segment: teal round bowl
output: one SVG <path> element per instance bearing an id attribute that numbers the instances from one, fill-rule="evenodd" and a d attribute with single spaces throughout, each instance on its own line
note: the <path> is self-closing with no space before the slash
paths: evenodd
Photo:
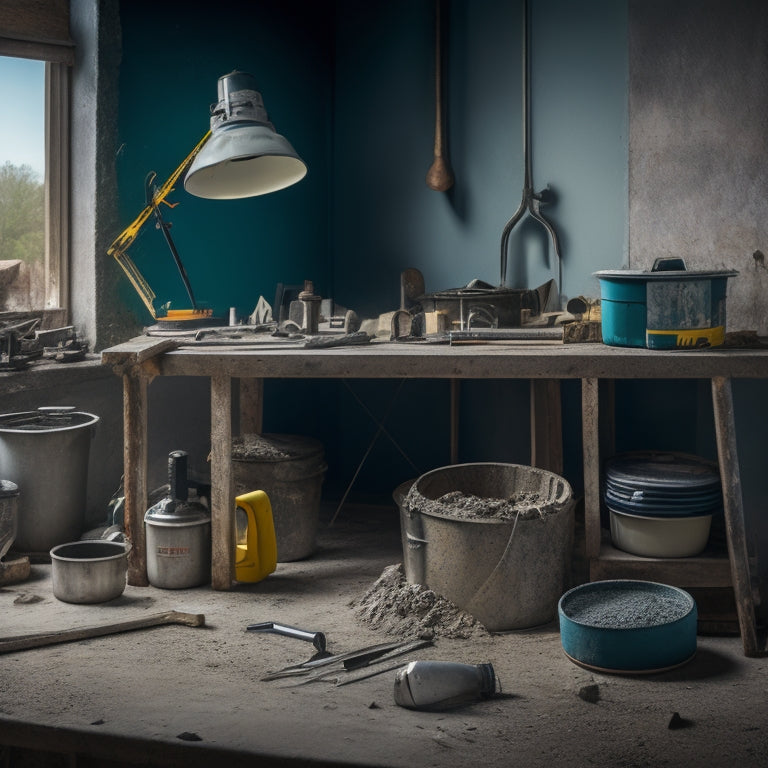
<path id="1" fill-rule="evenodd" d="M 600 672 L 635 674 L 647 674 L 669 670 L 686 663 L 695 656 L 697 645 L 697 609 L 695 601 L 689 593 L 679 588 L 654 582 L 631 580 L 611 580 L 588 583 L 571 589 L 560 598 L 558 609 L 562 647 L 567 656 L 578 665 Z"/>

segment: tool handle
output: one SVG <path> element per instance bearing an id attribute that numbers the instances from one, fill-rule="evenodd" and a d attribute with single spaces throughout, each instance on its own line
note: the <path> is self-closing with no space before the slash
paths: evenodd
<path id="1" fill-rule="evenodd" d="M 442 101 L 442 72 L 443 66 L 441 50 L 441 44 L 443 36 L 443 25 L 441 19 L 441 6 L 445 0 L 435 0 L 435 128 L 433 162 L 428 171 L 426 177 L 427 186 L 436 191 L 447 191 L 454 184 L 454 176 L 444 152 L 443 110 Z"/>
<path id="2" fill-rule="evenodd" d="M 324 633 L 320 632 L 312 632 L 285 625 L 281 625 L 273 622 L 262 622 L 246 626 L 247 631 L 264 632 L 270 632 L 300 639 L 311 642 L 317 650 L 322 652 L 326 650 L 326 639 Z"/>
<path id="3" fill-rule="evenodd" d="M 179 624 L 195 627 L 205 626 L 205 618 L 203 614 L 194 614 L 172 611 L 168 611 L 138 619 L 125 621 L 107 625 L 101 625 L 50 632 L 44 632 L 5 638 L 0 638 L 0 654 L 103 636 L 169 624 Z"/>

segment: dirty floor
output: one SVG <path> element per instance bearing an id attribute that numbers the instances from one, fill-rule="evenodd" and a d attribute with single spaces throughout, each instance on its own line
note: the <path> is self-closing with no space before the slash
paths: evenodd
<path id="1" fill-rule="evenodd" d="M 679 669 L 652 676 L 602 675 L 575 665 L 563 654 L 556 623 L 533 630 L 460 639 L 438 637 L 433 647 L 415 651 L 402 659 L 440 659 L 473 663 L 492 662 L 505 695 L 445 713 L 411 712 L 394 704 L 392 671 L 341 687 L 325 680 L 297 686 L 285 681 L 260 681 L 266 673 L 308 659 L 314 650 L 309 643 L 294 638 L 245 632 L 247 624 L 269 621 L 326 633 L 329 650 L 337 654 L 395 638 L 358 621 L 353 608 L 386 567 L 401 560 L 397 510 L 344 509 L 333 526 L 321 525 L 318 553 L 306 561 L 282 564 L 266 581 L 220 593 L 207 588 L 177 591 L 130 587 L 116 601 L 96 606 L 67 605 L 52 597 L 49 566 L 34 566 L 30 581 L 0 589 L 0 634 L 4 636 L 115 622 L 170 609 L 205 614 L 205 628 L 163 627 L 0 655 L 0 766 L 216 766 L 364 765 L 403 768 L 491 766 L 765 766 L 768 759 L 768 658 L 744 658 L 739 637 L 699 637 L 697 657 Z"/>

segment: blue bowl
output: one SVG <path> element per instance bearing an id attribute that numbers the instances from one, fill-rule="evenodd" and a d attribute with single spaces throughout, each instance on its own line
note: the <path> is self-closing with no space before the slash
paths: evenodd
<path id="1" fill-rule="evenodd" d="M 665 671 L 679 666 L 690 660 L 696 654 L 697 608 L 692 595 L 679 588 L 653 582 L 630 580 L 610 580 L 589 583 L 571 589 L 562 596 L 558 604 L 558 611 L 562 646 L 567 656 L 578 665 L 600 672 L 646 674 Z"/>

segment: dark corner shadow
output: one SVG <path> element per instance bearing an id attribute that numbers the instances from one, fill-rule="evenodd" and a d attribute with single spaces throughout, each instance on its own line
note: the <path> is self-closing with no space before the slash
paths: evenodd
<path id="1" fill-rule="evenodd" d="M 452 706 L 448 705 L 443 706 L 438 705 L 432 707 L 428 706 L 413 707 L 422 712 L 440 717 L 444 717 L 447 714 L 457 714 L 471 711 L 473 715 L 483 716 L 484 712 L 490 709 L 495 712 L 495 706 L 502 701 L 522 701 L 526 698 L 519 695 L 502 691 L 498 691 L 490 696 L 469 701 Z"/>
<path id="2" fill-rule="evenodd" d="M 143 595 L 127 594 L 123 593 L 122 595 L 112 600 L 98 604 L 100 607 L 109 608 L 142 607 L 148 607 L 157 601 L 154 596 L 148 595 Z"/>
<path id="3" fill-rule="evenodd" d="M 665 682 L 676 683 L 690 681 L 720 678 L 733 674 L 739 669 L 739 664 L 735 660 L 713 650 L 699 648 L 692 660 L 674 669 L 661 673 L 647 675 L 648 679 L 664 683 Z"/>
<path id="4" fill-rule="evenodd" d="M 741 667 L 738 661 L 725 655 L 709 649 L 698 649 L 694 657 L 678 666 L 666 671 L 631 671 L 598 669 L 571 659 L 577 666 L 615 678 L 636 679 L 641 678 L 648 681 L 662 683 L 672 683 L 676 684 L 701 680 L 724 678 L 737 673 Z"/>
<path id="5" fill-rule="evenodd" d="M 234 582 L 230 592 L 235 593 L 242 593 L 258 595 L 265 597 L 272 597 L 286 595 L 295 595 L 307 591 L 307 575 L 298 575 L 294 576 L 275 572 L 259 582 Z"/>

